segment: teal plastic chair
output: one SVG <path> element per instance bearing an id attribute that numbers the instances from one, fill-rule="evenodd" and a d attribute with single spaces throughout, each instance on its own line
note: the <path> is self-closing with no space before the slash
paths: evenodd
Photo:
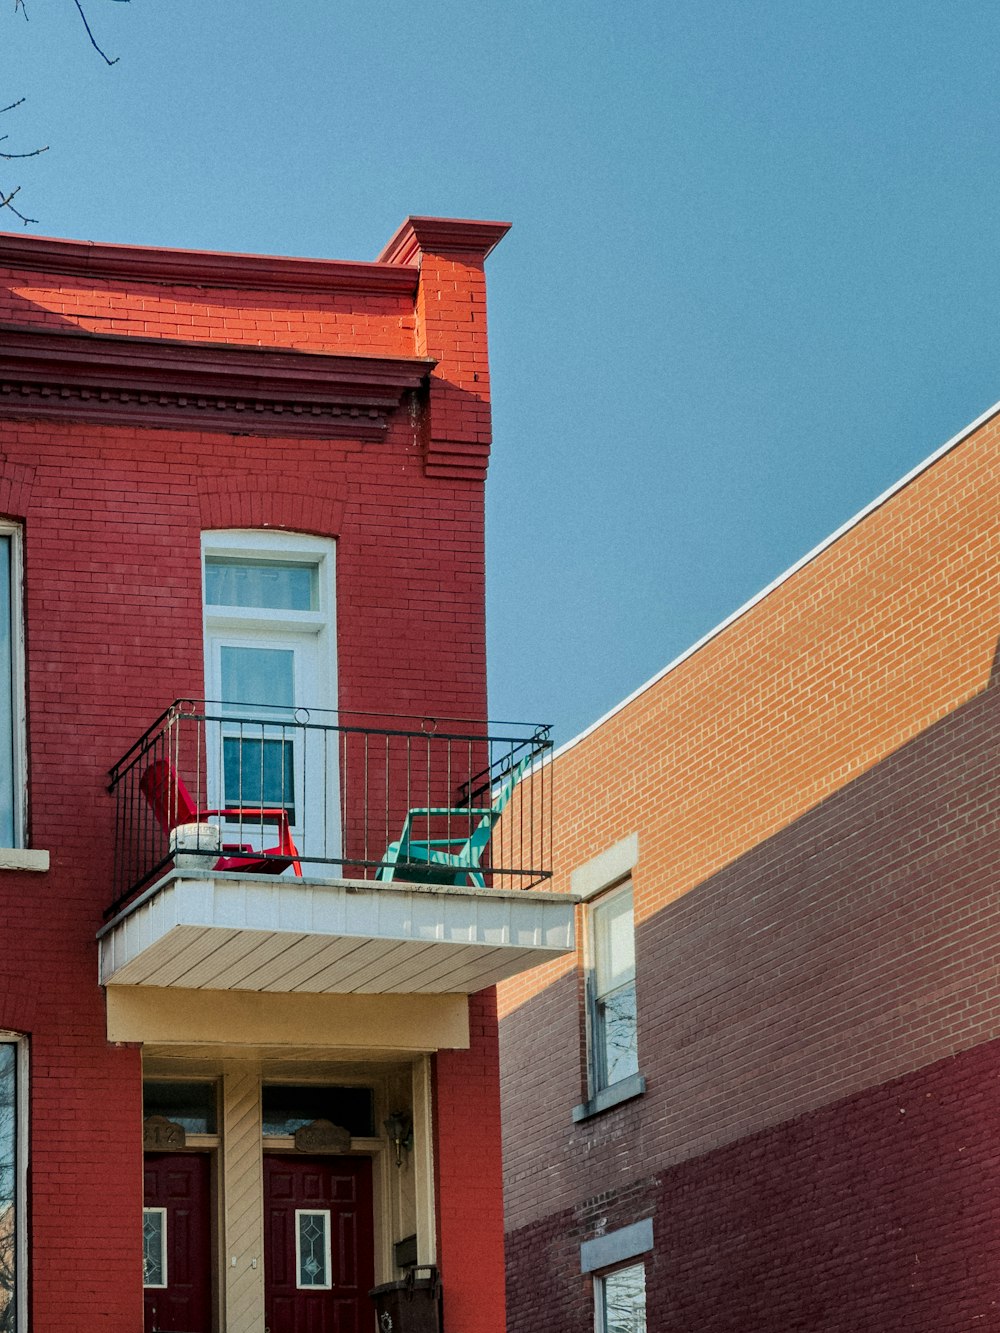
<path id="1" fill-rule="evenodd" d="M 495 791 L 489 807 L 470 806 L 414 808 L 407 813 L 400 839 L 390 844 L 376 874 L 376 879 L 384 882 L 396 880 L 438 884 L 470 885 L 476 887 L 485 887 L 484 871 L 480 868 L 483 855 L 489 843 L 495 825 L 509 801 L 517 782 L 536 756 L 532 752 L 511 768 Z M 459 820 L 465 832 L 459 835 L 434 838 L 413 836 L 415 822 L 428 829 L 431 821 L 446 821 L 446 829 Z"/>

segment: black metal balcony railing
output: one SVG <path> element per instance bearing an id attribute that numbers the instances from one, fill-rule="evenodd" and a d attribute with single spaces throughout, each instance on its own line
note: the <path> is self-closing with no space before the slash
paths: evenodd
<path id="1" fill-rule="evenodd" d="M 552 748 L 548 727 L 349 715 L 314 710 L 181 700 L 172 704 L 112 768 L 109 789 L 116 799 L 114 900 L 105 915 L 110 916 L 176 861 L 200 868 L 286 875 L 321 874 L 330 866 L 342 878 L 529 888 L 551 876 L 551 766 L 541 762 Z"/>

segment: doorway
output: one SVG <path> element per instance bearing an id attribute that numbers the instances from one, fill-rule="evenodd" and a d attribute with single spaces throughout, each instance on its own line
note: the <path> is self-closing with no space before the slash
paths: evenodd
<path id="1" fill-rule="evenodd" d="M 204 535 L 205 677 L 211 720 L 206 729 L 206 764 L 211 805 L 233 809 L 281 809 L 286 813 L 295 845 L 306 857 L 339 860 L 341 844 L 336 704 L 335 543 L 329 540 L 283 533 L 233 532 Z M 223 829 L 223 840 L 260 849 L 274 835 L 261 818 L 256 833 L 251 818 Z"/>
<path id="2" fill-rule="evenodd" d="M 270 1333 L 311 1333 L 322 1328 L 342 1333 L 367 1333 L 373 1322 L 373 1308 L 368 1293 L 374 1283 L 374 1233 L 371 1159 L 365 1157 L 264 1155 L 265 1324 Z"/>
<path id="3" fill-rule="evenodd" d="M 145 1153 L 144 1161 L 143 1257 L 144 1279 L 144 1333 L 212 1333 L 211 1156 L 206 1153 Z"/>

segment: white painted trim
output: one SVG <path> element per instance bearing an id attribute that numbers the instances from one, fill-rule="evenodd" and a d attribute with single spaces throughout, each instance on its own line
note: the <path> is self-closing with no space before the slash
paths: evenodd
<path id="1" fill-rule="evenodd" d="M 23 586 L 24 574 L 23 529 L 19 523 L 0 520 L 0 539 L 10 537 L 10 610 L 12 747 L 13 840 L 16 848 L 22 848 L 25 841 L 28 822 L 27 793 L 27 758 L 24 607 Z"/>
<path id="2" fill-rule="evenodd" d="M 415 1175 L 415 1203 L 418 1265 L 435 1265 L 437 1261 L 436 1248 L 436 1221 L 435 1216 L 432 1075 L 429 1056 L 424 1056 L 413 1062 L 412 1079 L 413 1149 L 410 1157 Z"/>
<path id="3" fill-rule="evenodd" d="M 632 833 L 571 872 L 570 881 L 571 891 L 585 901 L 604 891 L 631 874 L 638 861 L 639 849 L 637 833 Z"/>
<path id="4" fill-rule="evenodd" d="M 550 755 L 549 763 L 576 746 L 740 619 L 800 570 L 809 564 L 943 457 L 1000 412 L 1000 402 L 993 405 L 888 488 L 708 632 L 574 737 L 561 745 Z"/>
<path id="5" fill-rule="evenodd" d="M 50 853 L 46 850 L 18 848 L 0 848 L 0 870 L 40 872 L 47 872 L 50 867 Z"/>

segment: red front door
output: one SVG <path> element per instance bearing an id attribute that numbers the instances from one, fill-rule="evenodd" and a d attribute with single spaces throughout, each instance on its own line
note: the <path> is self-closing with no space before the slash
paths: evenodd
<path id="1" fill-rule="evenodd" d="M 206 1154 L 186 1153 L 147 1154 L 145 1158 L 144 1217 L 144 1275 L 145 1333 L 212 1333 L 210 1183 L 211 1158 Z"/>
<path id="2" fill-rule="evenodd" d="M 264 1158 L 265 1242 L 265 1324 L 270 1333 L 368 1333 L 374 1326 L 374 1308 L 367 1294 L 374 1283 L 374 1247 L 371 1161 L 367 1158 L 270 1155 Z"/>

